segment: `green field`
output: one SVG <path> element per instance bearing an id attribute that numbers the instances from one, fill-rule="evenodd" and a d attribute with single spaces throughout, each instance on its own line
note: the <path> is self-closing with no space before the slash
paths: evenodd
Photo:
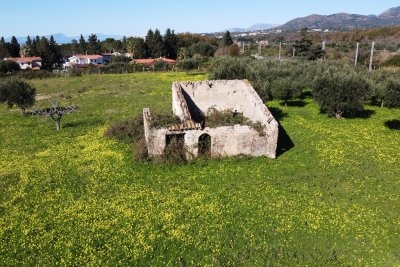
<path id="1" fill-rule="evenodd" d="M 269 106 L 282 126 L 277 159 L 259 158 L 231 158 L 211 160 L 200 160 L 187 165 L 175 165 L 134 162 L 131 144 L 105 138 L 103 133 L 112 122 L 124 120 L 141 113 L 143 107 L 149 107 L 153 111 L 171 110 L 171 82 L 176 81 L 207 79 L 204 74 L 166 73 L 141 73 L 125 75 L 98 75 L 37 80 L 31 81 L 37 89 L 40 107 L 49 106 L 47 97 L 58 98 L 63 97 L 62 103 L 79 105 L 78 111 L 62 118 L 62 130 L 57 132 L 51 119 L 30 116 L 20 117 L 18 108 L 9 109 L 3 104 L 0 109 L 0 266 L 38 266 L 59 265 L 92 266 L 124 265 L 135 266 L 329 266 L 400 266 L 400 111 L 368 106 L 370 118 L 336 120 L 319 113 L 317 105 L 310 98 L 285 107 L 276 101 L 268 102 Z"/>

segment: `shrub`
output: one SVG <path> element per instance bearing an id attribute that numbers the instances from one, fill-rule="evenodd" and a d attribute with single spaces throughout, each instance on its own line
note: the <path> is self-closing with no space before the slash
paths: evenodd
<path id="1" fill-rule="evenodd" d="M 254 123 L 247 118 L 243 116 L 243 113 L 234 112 L 230 110 L 219 111 L 213 108 L 211 108 L 205 118 L 204 126 L 212 128 L 212 127 L 227 126 L 232 126 L 238 124 L 243 125 L 247 125 L 251 127 L 258 132 L 261 137 L 265 135 L 264 129 L 264 125 L 260 122 Z"/>
<path id="2" fill-rule="evenodd" d="M 144 126 L 142 113 L 132 118 L 124 120 L 120 122 L 114 122 L 108 127 L 104 133 L 106 137 L 114 138 L 121 141 L 133 144 L 133 152 L 135 159 L 141 161 L 145 161 L 149 160 L 146 143 L 144 136 Z M 151 127 L 159 128 L 164 127 L 173 123 L 180 122 L 179 118 L 175 116 L 167 114 L 159 113 L 152 114 Z M 185 155 L 186 151 L 177 151 L 178 155 L 172 155 L 176 148 L 173 143 L 165 151 L 163 157 L 153 159 L 158 162 L 169 162 L 182 163 L 183 157 L 182 155 Z"/>
<path id="3" fill-rule="evenodd" d="M 115 122 L 110 125 L 106 130 L 104 134 L 107 137 L 111 137 L 121 141 L 129 142 L 129 143 L 133 142 L 137 142 L 144 138 L 143 118 L 142 113 L 132 118 L 124 120 L 120 122 Z"/>
<path id="4" fill-rule="evenodd" d="M 298 97 L 301 95 L 302 91 L 302 87 L 300 83 L 289 78 L 282 78 L 280 79 L 274 80 L 271 84 L 271 90 L 273 98 L 276 99 L 283 100 L 286 107 L 288 101 Z"/>
<path id="5" fill-rule="evenodd" d="M 385 101 L 385 106 L 391 108 L 396 108 L 400 107 L 400 81 L 398 80 L 390 79 L 392 80 L 389 80 L 386 86 L 385 95 L 384 97 Z"/>
<path id="6" fill-rule="evenodd" d="M 132 73 L 137 71 L 139 69 L 137 64 L 135 64 L 124 62 L 114 62 L 112 63 L 107 65 L 101 68 L 101 72 L 103 73 L 110 74 Z"/>
<path id="7" fill-rule="evenodd" d="M 78 67 L 76 67 L 68 69 L 68 76 L 74 77 L 78 76 L 82 76 L 82 69 Z"/>
<path id="8" fill-rule="evenodd" d="M 382 66 L 400 66 L 400 55 L 394 55 L 392 56 L 383 62 Z"/>
<path id="9" fill-rule="evenodd" d="M 155 63 L 154 66 L 154 70 L 157 71 L 167 71 L 165 70 L 169 69 L 169 65 L 166 62 L 160 61 L 159 61 Z"/>
<path id="10" fill-rule="evenodd" d="M 150 127 L 159 128 L 165 127 L 172 124 L 179 123 L 180 123 L 180 118 L 172 114 L 158 113 L 153 113 L 151 116 L 151 123 Z"/>
<path id="11" fill-rule="evenodd" d="M 198 68 L 199 64 L 198 63 L 195 59 L 190 58 L 179 62 L 178 64 L 178 68 L 182 70 L 187 71 L 193 70 Z"/>
<path id="12" fill-rule="evenodd" d="M 21 79 L 30 79 L 28 80 L 35 79 L 43 79 L 53 77 L 53 74 L 50 72 L 46 70 L 33 70 L 27 69 L 29 70 L 22 70 L 17 73 L 16 74 L 17 77 Z"/>
<path id="13" fill-rule="evenodd" d="M 156 161 L 165 163 L 184 164 L 188 162 L 187 155 L 188 150 L 187 150 L 186 146 L 182 143 L 184 141 L 177 137 L 172 137 L 167 144 L 164 150 L 164 151 L 163 155 L 159 158 L 155 158 Z"/>
<path id="14" fill-rule="evenodd" d="M 206 127 L 210 127 L 229 126 L 239 124 L 246 124 L 248 123 L 248 119 L 241 113 L 234 112 L 230 110 L 227 110 L 219 111 L 213 108 L 209 109 L 208 113 L 205 119 L 205 125 Z"/>
<path id="15" fill-rule="evenodd" d="M 191 55 L 199 54 L 200 55 L 204 57 L 212 57 L 216 50 L 216 47 L 206 42 L 204 42 L 200 41 L 193 44 L 188 48 Z"/>
<path id="16" fill-rule="evenodd" d="M 253 59 L 247 58 L 236 58 L 228 57 L 226 58 L 220 58 L 215 60 L 212 65 L 210 69 L 210 79 L 247 79 L 248 66 Z"/>
<path id="17" fill-rule="evenodd" d="M 146 142 L 143 136 L 142 138 L 136 141 L 133 145 L 133 150 L 134 158 L 139 161 L 148 161 L 149 159 L 148 150 Z"/>
<path id="18" fill-rule="evenodd" d="M 0 73 L 12 73 L 16 71 L 20 70 L 19 64 L 11 60 L 0 60 Z"/>

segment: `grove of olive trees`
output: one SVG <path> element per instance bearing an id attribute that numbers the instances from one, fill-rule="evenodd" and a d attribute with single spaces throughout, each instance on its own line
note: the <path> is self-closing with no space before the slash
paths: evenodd
<path id="1" fill-rule="evenodd" d="M 322 61 L 301 61 L 297 60 L 285 61 L 259 60 L 248 58 L 220 58 L 215 60 L 210 70 L 210 78 L 215 79 L 248 79 L 252 84 L 264 101 L 275 99 L 283 100 L 285 105 L 291 100 L 297 99 L 305 92 L 310 92 L 315 100 L 320 106 L 320 111 L 337 118 L 358 116 L 363 114 L 364 106 L 367 102 L 373 103 L 377 99 L 382 102 L 382 106 L 391 107 L 400 107 L 400 80 L 394 74 L 384 70 L 369 72 L 363 68 L 356 68 L 342 63 Z"/>

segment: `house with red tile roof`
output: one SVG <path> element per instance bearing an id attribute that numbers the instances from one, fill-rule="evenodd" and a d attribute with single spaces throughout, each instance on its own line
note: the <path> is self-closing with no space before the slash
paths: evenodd
<path id="1" fill-rule="evenodd" d="M 31 69 L 35 70 L 39 70 L 41 68 L 42 64 L 42 59 L 39 57 L 12 57 L 8 58 L 5 58 L 5 60 L 10 60 L 15 62 L 19 64 L 21 70 Z"/>

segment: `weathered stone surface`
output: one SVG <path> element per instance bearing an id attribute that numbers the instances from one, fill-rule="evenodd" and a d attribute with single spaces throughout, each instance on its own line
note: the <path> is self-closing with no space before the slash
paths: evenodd
<path id="1" fill-rule="evenodd" d="M 278 123 L 247 80 L 216 80 L 214 81 L 188 82 L 174 82 L 172 85 L 172 105 L 173 113 L 181 119 L 182 123 L 182 127 L 177 126 L 158 129 L 154 129 L 149 126 L 151 118 L 150 112 L 147 108 L 143 110 L 145 134 L 149 154 L 154 156 L 162 154 L 166 146 L 167 136 L 179 135 L 184 138 L 184 144 L 188 150 L 187 158 L 194 158 L 198 156 L 200 150 L 199 146 L 199 142 L 203 142 L 204 136 L 210 139 L 211 143 L 209 148 L 211 157 L 230 156 L 242 154 L 256 156 L 266 156 L 272 158 L 276 158 L 276 151 L 278 136 Z M 254 123 L 260 122 L 264 127 L 264 133 L 260 135 L 260 133 L 251 127 L 246 125 L 223 126 L 212 128 L 206 127 L 204 128 L 194 127 L 186 129 L 184 125 L 198 125 L 210 109 L 215 109 L 220 111 L 229 110 L 240 113 Z"/>

